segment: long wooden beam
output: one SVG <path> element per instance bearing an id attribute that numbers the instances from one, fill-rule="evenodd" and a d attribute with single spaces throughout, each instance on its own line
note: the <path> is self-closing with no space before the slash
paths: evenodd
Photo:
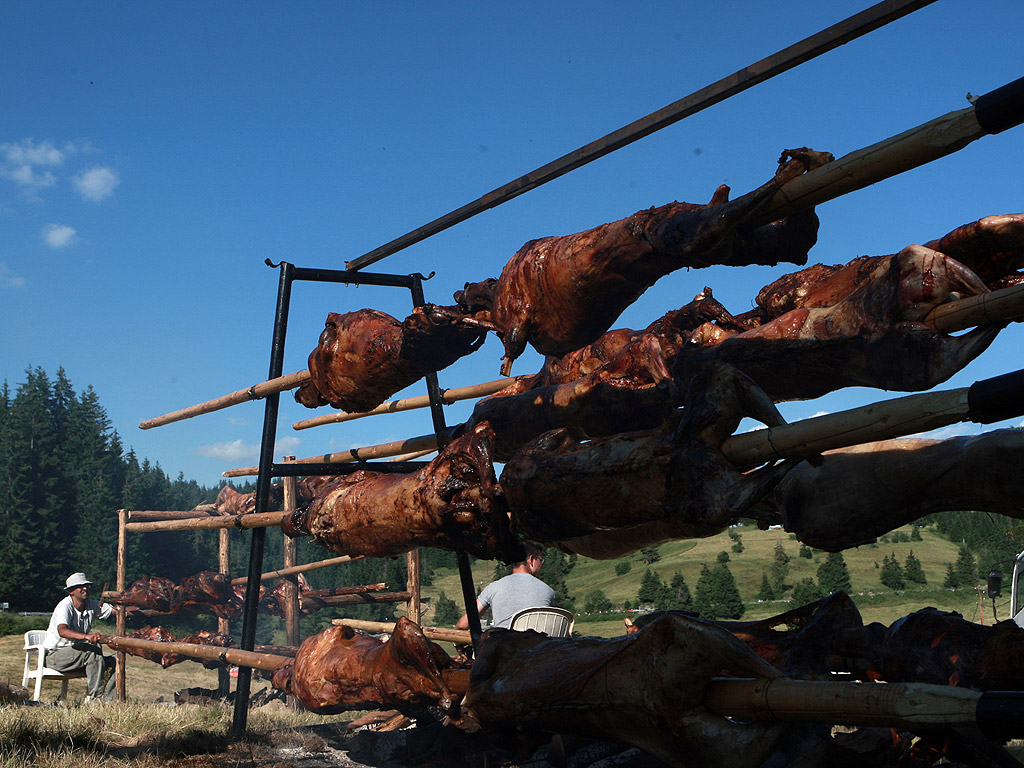
<path id="1" fill-rule="evenodd" d="M 206 529 L 239 528 L 243 529 L 273 527 L 279 526 L 284 517 L 291 513 L 285 512 L 256 513 L 236 515 L 172 520 L 162 520 L 130 523 L 126 523 L 125 530 L 133 532 L 147 532 Z"/>
<path id="2" fill-rule="evenodd" d="M 148 429 L 201 415 L 246 402 L 263 398 L 269 395 L 297 387 L 309 379 L 308 369 L 274 378 L 208 401 L 144 421 L 139 425 L 139 429 Z"/>
<path id="3" fill-rule="evenodd" d="M 352 561 L 362 559 L 363 555 L 350 556 L 347 555 L 326 559 L 310 563 L 287 567 L 261 574 L 260 581 L 267 581 L 275 579 L 341 564 Z M 244 584 L 248 582 L 248 576 L 231 579 L 231 585 Z"/>
<path id="4" fill-rule="evenodd" d="M 204 659 L 269 671 L 274 671 L 292 662 L 293 658 L 278 655 L 218 646 L 178 642 L 162 642 L 122 636 L 113 636 L 101 635 L 99 642 L 103 644 L 164 653 L 177 653 L 195 659 Z"/>
<path id="5" fill-rule="evenodd" d="M 471 645 L 471 637 L 468 630 L 458 630 L 447 628 L 431 627 L 423 626 L 421 628 L 425 636 L 430 640 L 455 643 L 465 645 Z M 393 633 L 397 622 L 384 622 L 344 618 L 332 619 L 332 624 L 346 626 L 360 631 L 372 633 Z"/>
<path id="6" fill-rule="evenodd" d="M 430 396 L 419 396 L 385 402 L 370 411 L 360 412 L 334 412 L 299 421 L 293 423 L 293 429 L 300 430 L 331 423 L 340 423 L 375 415 L 425 408 L 430 406 Z M 443 404 L 452 404 L 459 401 L 490 395 L 504 388 L 515 381 L 514 376 L 489 382 L 463 387 L 441 390 L 441 399 Z"/>
<path id="7" fill-rule="evenodd" d="M 347 263 L 345 269 L 358 270 L 554 179 L 782 73 L 930 4 L 934 0 L 888 0 L 879 3 L 685 97 L 622 128 L 590 143 L 500 187 L 465 205 Z"/>

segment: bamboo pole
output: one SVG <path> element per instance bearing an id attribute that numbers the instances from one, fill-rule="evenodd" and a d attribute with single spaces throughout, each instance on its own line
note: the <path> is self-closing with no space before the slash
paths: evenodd
<path id="1" fill-rule="evenodd" d="M 1020 319 L 1024 314 L 1024 284 L 1020 284 L 976 296 L 942 304 L 933 309 L 922 321 L 939 332 L 950 333 L 981 325 L 997 324 Z"/>
<path id="2" fill-rule="evenodd" d="M 279 526 L 287 512 L 268 512 L 200 518 L 127 523 L 126 530 L 133 532 L 148 532 L 232 528 L 240 528 L 244 529 L 274 527 Z"/>
<path id="3" fill-rule="evenodd" d="M 118 527 L 116 575 L 116 585 L 118 592 L 123 592 L 126 588 L 127 549 L 126 536 L 127 509 L 118 509 Z M 123 702 L 127 700 L 126 687 L 126 654 L 122 651 L 116 652 L 115 684 L 117 700 Z M 118 635 L 123 635 L 126 630 L 126 611 L 124 606 L 117 606 L 115 629 Z"/>
<path id="4" fill-rule="evenodd" d="M 807 681 L 783 679 L 758 680 L 716 678 L 707 687 L 704 704 L 713 712 L 732 717 L 751 717 L 759 720 L 824 723 L 842 725 L 896 727 L 942 726 L 948 727 L 978 725 L 977 708 L 982 692 L 960 687 L 915 683 L 867 683 Z"/>
<path id="5" fill-rule="evenodd" d="M 431 627 L 423 626 L 421 628 L 425 636 L 431 640 L 467 645 L 471 644 L 471 637 L 468 630 L 458 630 L 447 628 Z M 347 626 L 360 631 L 372 633 L 392 633 L 396 627 L 396 622 L 385 622 L 361 620 L 345 618 L 331 620 L 334 625 Z"/>
<path id="6" fill-rule="evenodd" d="M 121 636 L 111 636 L 101 635 L 99 642 L 108 645 L 117 645 L 129 648 L 167 653 L 177 653 L 195 659 L 218 661 L 229 664 L 270 671 L 274 671 L 292 662 L 290 657 L 226 647 L 180 642 L 161 642 Z"/>
<path id="7" fill-rule="evenodd" d="M 261 574 L 260 581 L 266 581 L 309 571 L 341 564 L 355 560 L 361 559 L 365 556 L 359 555 L 353 556 L 346 555 L 309 563 L 293 566 Z M 247 583 L 249 577 L 239 577 L 231 580 L 232 585 Z"/>
<path id="8" fill-rule="evenodd" d="M 422 451 L 431 451 L 437 449 L 437 439 L 434 433 L 378 445 L 347 449 L 343 451 L 312 457 L 296 459 L 294 463 L 350 463 Z M 223 471 L 221 476 L 228 477 L 248 476 L 258 474 L 258 466 L 240 468 Z"/>
<path id="9" fill-rule="evenodd" d="M 339 412 L 329 413 L 293 423 L 293 429 L 300 430 L 331 423 L 340 423 L 376 415 L 430 407 L 430 395 L 426 395 L 385 402 L 370 411 L 360 412 Z M 442 403 L 447 404 L 492 394 L 504 388 L 515 381 L 514 376 L 474 385 L 441 390 Z"/>
<path id="10" fill-rule="evenodd" d="M 201 506 L 191 510 L 128 510 L 128 521 L 145 521 L 201 518 L 219 515 L 216 505 L 210 504 Z"/>
<path id="11" fill-rule="evenodd" d="M 274 378 L 235 392 L 144 421 L 139 425 L 139 429 L 148 429 L 201 415 L 242 403 L 264 398 L 269 395 L 298 387 L 310 378 L 308 370 L 304 370 Z"/>
<path id="12" fill-rule="evenodd" d="M 406 591 L 398 592 L 384 592 L 376 593 L 368 592 L 352 594 L 343 594 L 320 597 L 300 596 L 300 604 L 304 610 L 327 607 L 335 607 L 345 605 L 407 602 L 410 598 L 410 592 Z"/>

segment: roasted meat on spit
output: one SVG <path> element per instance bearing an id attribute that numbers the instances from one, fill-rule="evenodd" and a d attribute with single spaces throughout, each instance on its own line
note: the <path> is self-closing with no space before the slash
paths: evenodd
<path id="1" fill-rule="evenodd" d="M 784 422 L 772 402 L 746 377 L 725 365 L 707 365 L 690 383 L 683 410 L 662 428 L 652 432 L 625 434 L 577 444 L 563 429 L 544 434 L 515 454 L 505 465 L 501 478 L 515 530 L 529 539 L 544 542 L 567 542 L 569 548 L 576 551 L 580 537 L 605 533 L 616 538 L 623 532 L 617 529 L 648 525 L 658 529 L 666 539 L 710 536 L 723 530 L 772 488 L 793 465 L 788 462 L 742 474 L 721 452 L 721 445 L 746 415 L 773 426 Z"/>
<path id="2" fill-rule="evenodd" d="M 729 202 L 729 188 L 721 185 L 708 204 L 674 203 L 642 211 L 627 218 L 572 235 L 542 238 L 526 243 L 506 265 L 498 279 L 467 285 L 466 291 L 455 295 L 457 302 L 490 318 L 481 324 L 499 333 L 506 348 L 501 374 L 508 375 L 512 364 L 528 343 L 544 355 L 562 355 L 595 341 L 632 302 L 661 277 L 684 267 L 705 267 L 717 264 L 737 266 L 752 264 L 803 263 L 817 236 L 817 217 L 809 210 L 758 228 L 751 224 L 781 187 L 806 171 L 829 162 L 832 156 L 804 148 L 784 151 L 774 178 L 758 189 Z"/>
<path id="3" fill-rule="evenodd" d="M 493 435 L 485 423 L 454 440 L 426 467 L 410 474 L 380 473 L 364 470 L 340 477 L 324 485 L 314 500 L 283 520 L 282 527 L 287 535 L 311 535 L 327 549 L 343 554 L 383 557 L 397 555 L 422 546 L 464 551 L 485 559 L 499 558 L 511 562 L 522 559 L 522 545 L 511 534 L 491 459 Z"/>
<path id="4" fill-rule="evenodd" d="M 771 754 L 784 727 L 756 722 L 742 724 L 713 714 L 703 706 L 704 691 L 711 678 L 725 673 L 772 679 L 781 674 L 726 631 L 711 624 L 678 615 L 663 614 L 635 633 L 614 638 L 550 638 L 532 631 L 491 630 L 486 633 L 472 669 L 464 714 L 490 731 L 510 736 L 537 731 L 616 740 L 639 748 L 672 766 L 759 766 Z"/>
<path id="5" fill-rule="evenodd" d="M 306 709 L 321 714 L 332 714 L 353 709 L 381 707 L 396 709 L 405 712 L 430 706 L 439 706 L 446 711 L 452 707 L 454 699 L 441 674 L 451 666 L 451 660 L 440 647 L 426 639 L 419 627 L 405 617 L 400 617 L 387 643 L 344 626 L 333 626 L 303 640 L 293 663 L 276 671 L 272 680 L 274 687 L 297 697 Z"/>
<path id="6" fill-rule="evenodd" d="M 357 412 L 373 409 L 389 396 L 414 383 L 428 373 L 441 370 L 483 344 L 486 331 L 466 322 L 466 316 L 458 309 L 426 305 L 415 309 L 413 313 L 401 322 L 387 314 L 373 309 L 364 309 L 343 314 L 329 313 L 317 347 L 310 354 L 308 364 L 310 379 L 294 392 L 296 401 L 311 408 L 329 404 L 336 408 Z"/>

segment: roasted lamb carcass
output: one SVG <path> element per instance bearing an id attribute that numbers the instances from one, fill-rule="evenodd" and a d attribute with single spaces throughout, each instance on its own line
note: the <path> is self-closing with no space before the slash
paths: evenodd
<path id="1" fill-rule="evenodd" d="M 858 630 L 848 629 L 839 632 L 833 642 L 834 652 L 851 660 L 856 659 L 861 667 L 849 669 L 863 679 L 880 679 L 890 682 L 915 682 L 968 687 L 980 690 L 1024 691 L 1024 630 L 1012 621 L 1004 621 L 988 626 L 965 620 L 959 613 L 942 611 L 929 606 L 893 622 L 889 627 L 875 623 Z"/>
<path id="2" fill-rule="evenodd" d="M 220 491 L 215 501 L 218 515 L 236 515 L 247 514 L 255 512 L 256 500 L 256 495 L 255 491 L 243 494 L 226 484 Z M 278 484 L 271 484 L 269 494 L 269 509 L 276 509 L 283 501 L 283 487 Z"/>
<path id="3" fill-rule="evenodd" d="M 450 442 L 426 467 L 409 474 L 379 473 L 363 470 L 338 478 L 325 486 L 314 500 L 285 519 L 281 528 L 289 535 L 311 535 L 327 549 L 343 554 L 383 557 L 397 555 L 418 547 L 427 546 L 466 552 L 485 559 L 499 558 L 508 562 L 522 560 L 522 546 L 509 532 L 508 521 L 491 460 L 493 436 L 485 423 Z"/>
<path id="4" fill-rule="evenodd" d="M 563 428 L 575 439 L 580 440 L 659 427 L 683 401 L 668 371 L 679 349 L 696 328 L 713 319 L 730 327 L 731 315 L 713 297 L 708 287 L 692 301 L 681 308 L 668 313 L 641 331 L 620 329 L 609 331 L 592 344 L 559 358 L 549 356 L 538 374 L 520 377 L 511 385 L 478 403 L 466 425 L 488 422 L 495 433 L 495 460 L 505 461 L 526 442 L 549 430 Z"/>
<path id="5" fill-rule="evenodd" d="M 933 512 L 967 509 L 992 512 L 1024 520 L 1024 478 L 1018 470 L 1024 460 L 1024 432 L 1012 428 L 941 440 L 910 438 L 880 441 L 824 452 L 819 466 L 799 465 L 756 504 L 749 514 L 765 524 L 781 524 L 810 546 L 834 552 L 872 541 L 881 535 Z"/>
<path id="6" fill-rule="evenodd" d="M 401 322 L 383 312 L 367 308 L 343 314 L 329 313 L 317 346 L 309 356 L 308 367 L 311 379 L 295 391 L 295 401 L 312 408 L 327 404 L 351 412 L 369 411 L 391 395 L 416 382 L 428 373 L 441 370 L 483 344 L 486 331 L 467 322 L 466 314 L 455 308 L 426 305 L 415 309 L 413 313 Z"/>
<path id="7" fill-rule="evenodd" d="M 792 288 L 758 297 L 774 310 L 791 304 L 797 296 L 802 304 L 740 334 L 709 324 L 693 333 L 692 344 L 678 354 L 672 374 L 684 379 L 711 360 L 728 363 L 756 380 L 775 401 L 814 398 L 843 387 L 866 386 L 899 391 L 924 391 L 948 379 L 987 348 L 1002 326 L 983 326 L 959 337 L 938 332 L 923 323 L 929 312 L 943 303 L 988 292 L 986 286 L 970 269 L 945 255 L 920 246 L 910 246 L 895 255 L 853 262 L 810 286 L 805 294 Z"/>
<path id="8" fill-rule="evenodd" d="M 162 627 L 145 626 L 126 635 L 129 638 L 160 642 L 175 642 L 176 638 L 171 632 Z M 159 651 L 138 649 L 120 645 L 115 642 L 110 642 L 109 647 L 114 650 L 146 659 L 156 663 L 162 663 L 163 654 Z"/>
<path id="9" fill-rule="evenodd" d="M 728 366 L 709 365 L 690 382 L 683 410 L 658 431 L 626 434 L 577 443 L 562 429 L 545 434 L 518 451 L 505 465 L 501 480 L 516 531 L 532 541 L 559 542 L 571 551 L 601 558 L 587 550 L 581 538 L 608 536 L 614 541 L 628 541 L 629 530 L 651 525 L 666 539 L 710 536 L 721 531 L 771 489 L 792 466 L 789 462 L 742 473 L 721 453 L 721 445 L 746 415 L 773 426 L 783 422 L 775 407 L 749 379 Z"/>
<path id="10" fill-rule="evenodd" d="M 508 375 L 512 364 L 528 343 L 544 355 L 562 355 L 592 342 L 605 332 L 622 312 L 661 277 L 680 268 L 724 265 L 776 264 L 781 261 L 802 264 L 817 235 L 817 220 L 812 210 L 757 228 L 750 222 L 767 209 L 770 199 L 786 182 L 832 159 L 830 155 L 802 149 L 785 151 L 774 178 L 759 189 L 730 202 L 728 187 L 720 187 L 707 205 L 675 203 L 639 212 L 632 216 L 573 235 L 543 238 L 526 243 L 509 261 L 498 280 L 469 285 L 455 300 L 468 309 L 487 308 L 488 319 L 482 323 L 502 336 L 505 347 L 502 375 Z"/>
<path id="11" fill-rule="evenodd" d="M 244 585 L 241 596 L 231 584 L 229 578 L 222 574 L 210 571 L 203 571 L 184 578 L 177 590 L 179 610 L 185 610 L 196 613 L 211 613 L 221 618 L 232 618 L 240 614 L 243 605 Z"/>
<path id="12" fill-rule="evenodd" d="M 349 627 L 333 626 L 303 640 L 293 663 L 276 671 L 272 680 L 274 687 L 298 698 L 306 709 L 321 714 L 332 714 L 353 709 L 377 708 L 396 709 L 405 712 L 430 706 L 439 706 L 445 711 L 452 707 L 454 698 L 443 677 L 443 672 L 451 667 L 451 660 L 437 645 L 427 640 L 418 625 L 401 616 L 387 642 L 359 633 Z"/>
<path id="13" fill-rule="evenodd" d="M 549 638 L 533 631 L 490 630 L 484 637 L 473 668 L 464 707 L 466 715 L 489 731 L 515 736 L 534 731 L 616 740 L 638 747 L 672 766 L 759 766 L 772 753 L 784 727 L 754 722 L 741 724 L 713 714 L 701 704 L 709 680 L 726 672 L 749 677 L 774 678 L 781 674 L 726 631 L 712 624 L 664 613 L 636 633 L 608 639 L 588 638 Z"/>
<path id="14" fill-rule="evenodd" d="M 232 645 L 231 637 L 220 633 L 205 630 L 201 630 L 180 639 L 176 642 L 222 647 L 226 648 Z M 165 668 L 186 660 L 195 661 L 208 669 L 213 669 L 224 667 L 225 663 L 221 661 L 195 658 L 172 652 L 160 654 L 159 663 Z M 169 641 L 175 642 L 172 636 Z"/>
<path id="15" fill-rule="evenodd" d="M 164 613 L 176 613 L 179 607 L 178 592 L 178 587 L 172 580 L 161 577 L 142 577 L 131 584 L 126 590 L 107 599 L 109 603 Z"/>

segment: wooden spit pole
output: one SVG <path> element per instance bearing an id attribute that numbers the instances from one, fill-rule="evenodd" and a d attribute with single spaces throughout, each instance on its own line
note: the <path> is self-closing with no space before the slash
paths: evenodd
<path id="1" fill-rule="evenodd" d="M 340 423 L 381 414 L 399 412 L 430 407 L 430 396 L 418 396 L 385 402 L 370 411 L 360 412 L 349 412 L 341 411 L 326 414 L 292 423 L 293 429 L 300 430 L 331 423 Z M 515 381 L 514 376 L 493 381 L 464 387 L 440 390 L 442 403 L 449 404 L 460 401 L 489 395 L 499 391 Z"/>
<path id="2" fill-rule="evenodd" d="M 467 645 L 471 645 L 471 637 L 468 630 L 458 630 L 446 628 L 422 626 L 421 628 L 425 636 L 430 640 Z M 385 622 L 353 619 L 347 618 L 332 619 L 334 625 L 347 626 L 360 631 L 371 633 L 394 633 L 396 622 Z"/>
<path id="3" fill-rule="evenodd" d="M 126 523 L 126 530 L 133 532 L 147 532 L 231 528 L 240 528 L 244 529 L 274 527 L 279 526 L 288 512 L 268 512 L 186 519 Z"/>
<path id="4" fill-rule="evenodd" d="M 217 506 L 213 504 L 203 504 L 191 510 L 128 510 L 128 521 L 135 521 L 162 520 L 177 519 L 198 518 L 218 515 Z"/>
<path id="5" fill-rule="evenodd" d="M 361 555 L 351 556 L 345 555 L 314 562 L 287 567 L 261 574 L 260 581 L 267 581 L 309 571 L 349 562 L 365 557 Z M 231 581 L 232 585 L 247 583 L 249 577 L 237 577 Z"/>
<path id="6" fill-rule="evenodd" d="M 103 644 L 163 653 L 177 653 L 191 658 L 225 662 L 225 664 L 243 666 L 272 672 L 292 662 L 290 657 L 218 646 L 178 642 L 162 642 L 122 636 L 111 636 L 101 635 L 99 642 Z"/>

